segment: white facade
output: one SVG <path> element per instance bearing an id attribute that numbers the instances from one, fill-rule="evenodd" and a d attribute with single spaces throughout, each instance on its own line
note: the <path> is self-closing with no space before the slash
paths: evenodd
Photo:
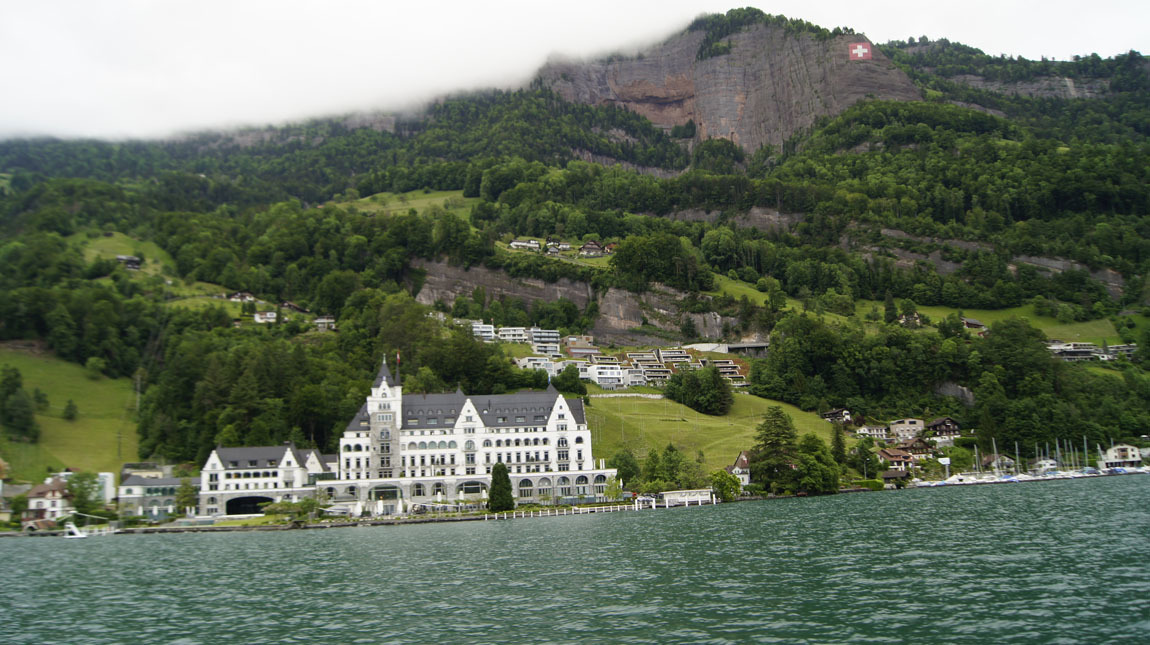
<path id="1" fill-rule="evenodd" d="M 1142 466 L 1142 456 L 1138 447 L 1126 444 L 1117 444 L 1107 450 L 1097 462 L 1097 466 L 1099 470 L 1104 470 L 1112 468 L 1136 468 Z"/>
<path id="2" fill-rule="evenodd" d="M 467 396 L 460 391 L 450 394 L 406 395 L 384 363 L 362 408 L 346 429 L 341 440 L 337 480 L 318 483 L 319 494 L 354 513 L 403 514 L 414 504 L 449 503 L 479 504 L 486 496 L 493 466 L 501 462 L 507 466 L 516 496 L 521 500 L 600 499 L 614 470 L 596 466 L 581 399 L 568 400 L 551 388 L 543 392 Z"/>
<path id="3" fill-rule="evenodd" d="M 623 369 L 619 365 L 605 364 L 593 364 L 588 366 L 588 373 L 591 381 L 597 385 L 606 389 L 617 389 L 626 386 L 626 381 Z"/>
<path id="4" fill-rule="evenodd" d="M 472 322 L 472 335 L 485 342 L 491 342 L 495 340 L 495 329 L 493 325 L 487 324 L 480 322 Z"/>
<path id="5" fill-rule="evenodd" d="M 855 432 L 856 436 L 861 437 L 870 437 L 875 440 L 880 441 L 885 441 L 889 435 L 889 429 L 885 426 L 879 426 L 869 425 L 858 428 Z"/>
<path id="6" fill-rule="evenodd" d="M 268 311 L 264 312 L 256 312 L 253 316 L 255 324 L 256 323 L 262 324 L 275 323 L 277 319 L 277 312 L 273 311 Z"/>
<path id="7" fill-rule="evenodd" d="M 259 513 L 258 504 L 264 502 L 295 501 L 315 495 L 315 487 L 311 482 L 312 477 L 328 472 L 321 455 L 315 450 L 299 450 L 289 443 L 281 446 L 229 448 L 219 447 L 212 451 L 201 470 L 199 486 L 201 512 L 206 515 L 238 515 Z"/>
<path id="8" fill-rule="evenodd" d="M 524 343 L 528 342 L 528 336 L 526 328 L 522 327 L 500 327 L 497 331 L 498 339 L 504 342 L 519 343 Z"/>
<path id="9" fill-rule="evenodd" d="M 560 336 L 557 330 L 547 330 L 536 328 L 526 330 L 535 353 L 551 356 L 561 352 Z"/>

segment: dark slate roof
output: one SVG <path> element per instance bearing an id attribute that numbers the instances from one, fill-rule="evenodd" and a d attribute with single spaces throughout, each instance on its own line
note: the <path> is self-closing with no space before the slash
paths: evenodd
<path id="1" fill-rule="evenodd" d="M 366 401 L 360 408 L 356 414 L 349 423 L 346 429 L 348 431 L 360 431 L 369 430 L 370 415 L 368 414 Z M 377 378 L 377 387 L 380 382 Z M 387 369 L 385 364 L 384 369 Z"/>
<path id="2" fill-rule="evenodd" d="M 133 475 L 121 482 L 120 486 L 151 486 L 155 487 L 160 486 L 180 486 L 185 479 L 195 487 L 199 488 L 200 482 L 198 477 L 174 478 L 152 478 Z"/>
<path id="3" fill-rule="evenodd" d="M 387 386 L 393 386 L 397 384 L 396 380 L 392 375 L 387 365 L 386 357 L 382 360 L 380 369 L 373 384 L 373 387 L 378 387 L 386 382 Z"/>
<path id="4" fill-rule="evenodd" d="M 280 445 L 276 446 L 242 447 L 236 448 L 217 448 L 216 452 L 222 462 L 225 469 L 236 468 L 253 468 L 278 467 L 285 454 L 285 449 L 290 448 L 297 463 L 303 465 L 304 459 L 293 446 Z M 230 461 L 237 461 L 237 466 L 231 466 Z M 257 465 L 251 466 L 249 462 L 255 460 Z M 276 466 L 271 466 L 270 461 L 276 461 Z"/>
<path id="5" fill-rule="evenodd" d="M 485 427 L 496 427 L 543 426 L 549 418 L 559 393 L 552 386 L 545 391 L 528 391 L 499 395 L 476 395 L 469 397 L 459 391 L 449 394 L 405 395 L 403 401 L 403 417 L 402 424 L 405 429 L 445 427 L 453 426 L 467 399 L 471 400 Z M 567 400 L 575 424 L 586 423 L 582 399 L 572 398 Z M 436 420 L 434 426 L 430 422 L 431 418 Z M 523 421 L 516 421 L 517 417 L 522 417 Z M 417 420 L 412 425 L 409 420 Z"/>
<path id="6" fill-rule="evenodd" d="M 406 429 L 415 428 L 440 428 L 453 426 L 467 398 L 460 390 L 452 393 L 428 394 L 409 394 L 403 396 L 401 427 Z M 478 408 L 480 404 L 476 402 Z"/>

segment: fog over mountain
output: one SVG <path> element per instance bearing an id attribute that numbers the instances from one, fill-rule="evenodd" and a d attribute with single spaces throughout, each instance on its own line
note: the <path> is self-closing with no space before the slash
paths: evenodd
<path id="1" fill-rule="evenodd" d="M 595 0 L 553 7 L 531 2 L 374 3 L 355 0 L 334 3 L 217 1 L 154 3 L 115 0 L 107 2 L 6 3 L 0 10 L 0 56 L 7 61 L 6 100 L 0 103 L 0 137 L 47 135 L 70 137 L 154 137 L 198 129 L 269 123 L 358 110 L 403 109 L 447 92 L 494 86 L 512 87 L 523 82 L 551 57 L 590 57 L 655 43 L 682 29 L 699 13 L 723 12 L 741 3 L 717 0 L 613 2 Z M 1150 51 L 1150 33 L 1144 29 L 1150 11 L 1144 3 L 1112 0 L 1090 3 L 1088 13 L 1080 2 L 1050 1 L 1040 6 L 977 0 L 943 6 L 896 0 L 809 2 L 784 0 L 753 3 L 766 12 L 801 18 L 826 27 L 849 26 L 876 42 L 922 35 L 964 42 L 993 54 L 1064 58 L 1096 52 L 1105 57 L 1133 49 Z"/>

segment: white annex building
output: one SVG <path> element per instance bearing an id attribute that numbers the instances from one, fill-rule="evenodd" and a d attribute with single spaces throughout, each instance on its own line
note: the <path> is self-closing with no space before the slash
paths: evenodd
<path id="1" fill-rule="evenodd" d="M 478 504 L 485 500 L 490 484 L 492 467 L 500 461 L 507 466 L 515 496 L 520 502 L 551 500 L 569 502 L 602 500 L 608 480 L 617 471 L 595 466 L 582 400 L 565 398 L 554 389 L 501 395 L 429 394 L 405 395 L 384 361 L 364 405 L 348 425 L 340 442 L 337 481 L 319 481 L 319 494 L 352 513 L 396 514 L 408 512 L 413 504 Z"/>

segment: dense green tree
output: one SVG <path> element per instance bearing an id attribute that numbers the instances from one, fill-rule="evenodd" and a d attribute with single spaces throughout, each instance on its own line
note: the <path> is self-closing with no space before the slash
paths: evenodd
<path id="1" fill-rule="evenodd" d="M 190 479 L 186 478 L 182 478 L 179 486 L 176 491 L 174 503 L 178 513 L 184 513 L 189 509 L 194 509 L 198 507 L 198 494 L 197 490 L 191 483 Z"/>
<path id="2" fill-rule="evenodd" d="M 764 415 L 764 421 L 756 428 L 756 442 L 749 455 L 749 463 L 752 479 L 755 483 L 778 492 L 790 489 L 795 483 L 795 470 L 797 454 L 797 432 L 790 416 L 779 406 L 770 406 Z"/>
<path id="3" fill-rule="evenodd" d="M 711 415 L 724 415 L 729 411 L 733 403 L 733 394 L 730 384 L 718 371 L 716 367 L 708 367 L 700 370 L 691 370 L 675 372 L 668 380 L 663 391 L 666 397 L 700 412 Z"/>
<path id="4" fill-rule="evenodd" d="M 737 477 L 725 470 L 720 469 L 712 472 L 710 476 L 712 490 L 719 499 L 724 502 L 729 502 L 737 500 L 741 491 L 742 486 Z"/>
<path id="5" fill-rule="evenodd" d="M 838 491 L 840 470 L 825 443 L 812 433 L 807 433 L 799 440 L 798 447 L 797 476 L 797 485 L 799 490 L 810 493 L 832 493 Z"/>
<path id="6" fill-rule="evenodd" d="M 11 437 L 25 441 L 32 442 L 38 441 L 40 434 L 39 424 L 35 419 L 35 406 L 32 399 L 25 390 L 19 389 L 4 401 L 3 407 L 0 411 L 0 421 Z"/>
<path id="7" fill-rule="evenodd" d="M 579 377 L 578 370 L 574 365 L 569 365 L 552 380 L 552 384 L 560 393 L 579 395 L 585 395 L 587 391 L 585 385 Z"/>
<path id="8" fill-rule="evenodd" d="M 69 399 L 63 410 L 63 418 L 67 420 L 72 421 L 76 419 L 78 415 L 78 409 L 75 403 L 72 399 Z"/>
<path id="9" fill-rule="evenodd" d="M 858 442 L 855 447 L 851 449 L 847 464 L 856 470 L 865 478 L 876 478 L 880 475 L 881 461 L 874 452 L 874 443 L 872 437 L 862 437 Z"/>
<path id="10" fill-rule="evenodd" d="M 624 449 L 617 452 L 608 459 L 607 463 L 607 467 L 616 469 L 619 480 L 626 486 L 630 485 L 634 486 L 637 482 L 640 476 L 641 470 L 639 463 L 634 454 L 628 449 Z"/>
<path id="11" fill-rule="evenodd" d="M 103 504 L 100 498 L 98 476 L 93 472 L 84 471 L 75 473 L 68 477 L 66 490 L 71 499 L 71 503 L 77 512 L 91 514 L 102 508 Z"/>
<path id="12" fill-rule="evenodd" d="M 491 482 L 488 504 L 488 509 L 493 512 L 500 512 L 514 510 L 515 502 L 507 468 L 502 462 L 498 462 L 492 467 Z"/>

